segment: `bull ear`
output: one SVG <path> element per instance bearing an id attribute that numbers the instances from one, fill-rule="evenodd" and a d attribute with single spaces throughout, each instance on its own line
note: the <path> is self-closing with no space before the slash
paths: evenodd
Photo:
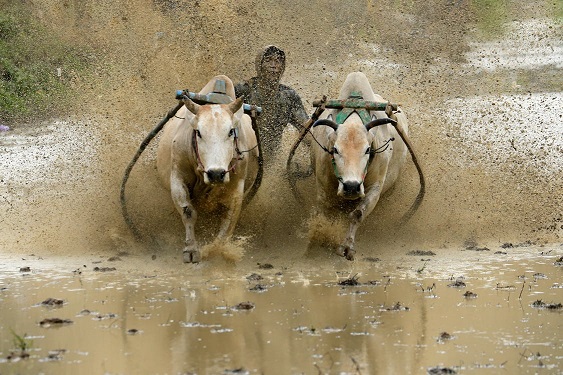
<path id="1" fill-rule="evenodd" d="M 200 105 L 199 105 L 188 98 L 184 98 L 183 101 L 184 105 L 186 106 L 189 111 L 195 115 L 197 115 L 198 112 L 200 108 Z"/>
<path id="2" fill-rule="evenodd" d="M 229 104 L 229 108 L 230 112 L 234 114 L 235 113 L 242 107 L 243 103 L 243 97 L 240 97 L 238 98 Z"/>

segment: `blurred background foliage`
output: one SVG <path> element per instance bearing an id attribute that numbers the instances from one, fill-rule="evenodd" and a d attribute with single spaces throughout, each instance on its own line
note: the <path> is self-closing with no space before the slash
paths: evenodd
<path id="1" fill-rule="evenodd" d="M 30 5 L 22 1 L 0 1 L 0 121 L 4 122 L 21 121 L 31 118 L 54 115 L 64 110 L 72 91 L 73 82 L 78 73 L 84 74 L 88 70 L 90 54 L 84 46 L 76 46 L 60 40 L 46 27 L 38 22 L 31 12 Z"/>

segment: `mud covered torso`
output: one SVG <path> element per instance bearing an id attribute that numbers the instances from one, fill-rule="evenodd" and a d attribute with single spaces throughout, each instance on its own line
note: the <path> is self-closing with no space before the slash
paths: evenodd
<path id="1" fill-rule="evenodd" d="M 262 112 L 257 121 L 263 151 L 266 162 L 270 160 L 275 152 L 279 150 L 282 134 L 286 125 L 290 124 L 300 130 L 304 121 L 308 119 L 301 100 L 297 93 L 289 87 L 280 83 L 277 90 L 265 90 L 260 88 L 256 78 L 252 78 L 248 82 L 240 83 L 235 86 L 236 96 L 243 96 L 246 103 L 262 107 Z"/>

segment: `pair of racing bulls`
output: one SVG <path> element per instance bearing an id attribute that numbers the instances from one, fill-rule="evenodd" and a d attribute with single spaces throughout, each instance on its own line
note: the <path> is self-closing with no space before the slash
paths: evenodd
<path id="1" fill-rule="evenodd" d="M 197 218 L 199 205 L 211 203 L 225 208 L 217 237 L 228 238 L 232 235 L 240 215 L 245 194 L 256 178 L 258 171 L 258 154 L 257 139 L 249 116 L 244 113 L 242 97 L 227 104 L 198 104 L 184 96 L 183 105 L 175 117 L 166 124 L 157 150 L 157 169 L 164 185 L 170 190 L 173 203 L 181 217 L 185 228 L 184 262 L 196 263 L 201 261 L 200 247 L 195 236 L 195 222 Z M 317 205 L 325 212 L 339 206 L 339 201 L 345 200 L 357 202 L 349 217 L 350 224 L 345 240 L 338 246 L 337 253 L 353 261 L 356 231 L 361 223 L 372 211 L 383 193 L 396 182 L 409 150 L 415 160 L 408 138 L 408 126 L 406 116 L 398 109 L 394 111 L 369 111 L 369 121 L 361 117 L 358 111 L 354 111 L 340 124 L 333 120 L 341 110 L 333 109 L 309 127 L 320 148 L 315 142 L 311 142 L 311 154 L 317 189 Z M 339 99 L 348 99 L 351 93 L 360 93 L 365 101 L 383 102 L 383 98 L 374 93 L 365 75 L 359 71 L 348 75 L 341 89 Z M 235 97 L 232 81 L 227 76 L 215 76 L 199 93 L 206 94 L 212 90 L 217 80 L 225 80 L 227 96 Z M 385 144 L 398 135 L 402 140 L 385 149 Z M 376 149 L 386 151 L 375 154 Z"/>

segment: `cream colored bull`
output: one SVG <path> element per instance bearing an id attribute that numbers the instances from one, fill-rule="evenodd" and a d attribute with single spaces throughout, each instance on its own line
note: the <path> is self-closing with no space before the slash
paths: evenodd
<path id="1" fill-rule="evenodd" d="M 239 98 L 228 104 L 211 104 L 199 105 L 188 99 L 184 99 L 184 105 L 165 126 L 157 151 L 157 168 L 163 184 L 170 190 L 173 203 L 181 216 L 185 229 L 185 246 L 183 250 L 184 262 L 198 263 L 201 259 L 201 251 L 195 236 L 195 224 L 198 214 L 222 215 L 217 238 L 228 238 L 232 235 L 239 218 L 245 193 L 256 179 L 258 150 L 256 136 L 253 130 L 250 117 L 242 111 L 243 100 Z M 234 85 L 227 76 L 215 76 L 199 93 L 206 94 L 212 91 L 216 80 L 223 80 L 226 84 L 226 94 L 235 99 Z"/>
<path id="2" fill-rule="evenodd" d="M 314 123 L 312 133 L 317 142 L 311 143 L 317 195 L 317 208 L 325 214 L 329 214 L 334 211 L 349 212 L 350 223 L 345 240 L 338 246 L 337 253 L 353 261 L 355 252 L 354 247 L 356 232 L 361 223 L 373 210 L 382 195 L 396 182 L 406 158 L 408 139 L 408 126 L 406 116 L 399 110 L 387 115 L 385 111 L 373 111 L 369 113 L 371 121 L 364 123 L 357 112 L 353 112 L 339 125 L 334 120 L 339 110 L 331 109 L 326 119 L 321 119 Z M 358 72 L 348 74 L 340 92 L 339 99 L 348 99 L 353 92 L 359 92 L 366 101 L 385 102 L 382 97 L 374 93 L 365 74 Z M 401 134 L 393 127 L 394 121 Z"/>

